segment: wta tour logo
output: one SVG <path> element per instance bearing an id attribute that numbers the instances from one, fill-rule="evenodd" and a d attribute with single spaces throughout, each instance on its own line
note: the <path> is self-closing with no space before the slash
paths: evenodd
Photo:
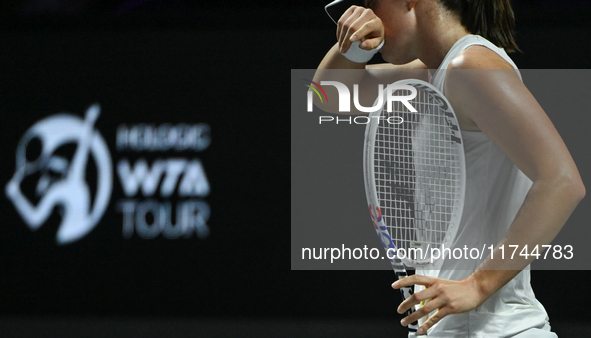
<path id="1" fill-rule="evenodd" d="M 100 114 L 100 107 L 96 104 L 88 108 L 84 119 L 68 114 L 60 114 L 48 117 L 34 124 L 23 136 L 18 144 L 16 154 L 16 172 L 6 186 L 6 194 L 13 204 L 19 214 L 32 232 L 39 229 L 50 217 L 55 207 L 59 207 L 61 222 L 57 231 L 56 240 L 58 244 L 66 244 L 76 241 L 88 234 L 97 224 L 103 215 L 108 205 L 112 188 L 112 164 L 107 145 L 99 132 L 93 128 Z M 96 170 L 96 183 L 89 185 L 86 175 L 91 156 Z M 75 144 L 75 151 L 71 159 L 59 154 L 58 150 L 70 144 Z M 40 152 L 33 149 L 36 142 L 40 144 Z M 35 191 L 23 191 L 22 187 L 29 187 Z M 96 187 L 96 192 L 92 195 L 90 186 Z"/>
<path id="2" fill-rule="evenodd" d="M 48 117 L 34 124 L 23 136 L 18 144 L 16 154 L 16 172 L 6 186 L 6 194 L 19 214 L 31 231 L 35 231 L 48 222 L 56 206 L 60 212 L 61 220 L 56 237 L 57 244 L 64 244 L 76 241 L 88 234 L 102 218 L 108 206 L 115 181 L 111 154 L 103 138 L 94 126 L 100 112 L 99 105 L 93 105 L 87 111 L 84 119 L 68 114 L 60 114 Z M 211 142 L 209 125 L 204 123 L 192 124 L 179 123 L 175 125 L 167 123 L 156 125 L 139 123 L 118 125 L 115 151 L 116 172 L 124 198 L 115 200 L 116 210 L 122 214 L 122 234 L 126 240 L 136 235 L 143 239 L 151 239 L 161 235 L 167 239 L 190 238 L 196 236 L 203 239 L 209 235 L 208 221 L 210 216 L 210 206 L 205 200 L 211 189 L 201 161 L 195 154 L 208 148 Z M 72 151 L 64 151 L 68 146 Z"/>

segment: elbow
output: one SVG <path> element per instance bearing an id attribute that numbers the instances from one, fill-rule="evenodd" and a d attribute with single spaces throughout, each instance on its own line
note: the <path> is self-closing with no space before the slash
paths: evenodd
<path id="1" fill-rule="evenodd" d="M 577 203 L 579 202 L 585 197 L 586 193 L 586 189 L 582 181 L 582 180 L 579 179 L 579 181 L 574 188 L 575 192 L 574 193 L 578 199 L 577 202 Z"/>
<path id="2" fill-rule="evenodd" d="M 561 186 L 567 197 L 570 200 L 576 205 L 585 197 L 586 193 L 586 189 L 578 173 L 576 175 L 564 177 L 561 181 L 562 182 Z"/>
<path id="3" fill-rule="evenodd" d="M 567 205 L 574 209 L 585 196 L 586 194 L 586 190 L 578 171 L 571 172 L 567 171 L 560 173 L 556 173 L 552 175 L 547 175 L 545 179 L 541 179 L 537 181 L 534 181 L 534 185 L 540 184 L 539 187 L 546 194 L 555 196 L 553 198 L 557 201 L 561 201 L 562 204 Z"/>

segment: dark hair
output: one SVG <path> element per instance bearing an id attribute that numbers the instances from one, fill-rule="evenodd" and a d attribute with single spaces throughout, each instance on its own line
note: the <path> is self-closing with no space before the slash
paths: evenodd
<path id="1" fill-rule="evenodd" d="M 515 23 L 514 14 L 510 4 L 509 0 L 439 0 L 442 5 L 449 10 L 459 15 L 461 23 L 470 33 L 480 35 L 490 41 L 497 46 L 503 48 L 508 52 L 513 52 L 519 49 L 514 39 L 513 34 Z"/>

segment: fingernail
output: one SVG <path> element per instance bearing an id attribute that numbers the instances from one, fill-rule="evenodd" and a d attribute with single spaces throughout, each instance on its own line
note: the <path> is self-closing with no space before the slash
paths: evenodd
<path id="1" fill-rule="evenodd" d="M 404 313 L 403 312 L 399 306 L 397 309 L 397 312 L 400 314 Z"/>
<path id="2" fill-rule="evenodd" d="M 420 334 L 424 334 L 425 330 L 423 328 L 419 328 L 417 331 L 417 334 L 422 335 Z"/>
<path id="3" fill-rule="evenodd" d="M 356 39 L 356 35 L 354 34 L 350 37 L 350 41 L 354 42 Z"/>
<path id="4" fill-rule="evenodd" d="M 391 287 L 392 285 L 392 288 L 396 288 L 397 282 L 393 282 L 395 283 L 392 283 Z"/>
<path id="5" fill-rule="evenodd" d="M 402 319 L 401 322 L 402 325 L 405 326 L 406 326 L 406 320 L 404 319 Z"/>

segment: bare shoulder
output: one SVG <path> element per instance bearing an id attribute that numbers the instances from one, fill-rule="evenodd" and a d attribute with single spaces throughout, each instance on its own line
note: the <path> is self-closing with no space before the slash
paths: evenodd
<path id="1" fill-rule="evenodd" d="M 448 69 L 513 69 L 513 66 L 497 53 L 487 47 L 479 45 L 474 45 L 469 47 L 460 53 L 450 62 Z"/>
<path id="2" fill-rule="evenodd" d="M 448 70 L 454 70 L 446 72 L 445 91 L 447 97 L 456 112 L 461 128 L 465 130 L 476 131 L 482 130 L 476 121 L 478 118 L 473 114 L 489 112 L 493 115 L 498 110 L 498 102 L 505 100 L 508 88 L 514 95 L 523 92 L 524 86 L 512 65 L 494 51 L 484 46 L 475 45 L 468 48 L 462 52 L 450 62 Z"/>
<path id="3" fill-rule="evenodd" d="M 492 50 L 484 46 L 475 45 L 467 48 L 451 61 L 446 74 L 445 89 L 446 93 L 458 89 L 463 92 L 467 91 L 477 95 L 479 91 L 485 95 L 490 92 L 491 89 L 496 88 L 522 87 L 523 84 L 517 72 L 510 63 L 501 56 Z"/>

